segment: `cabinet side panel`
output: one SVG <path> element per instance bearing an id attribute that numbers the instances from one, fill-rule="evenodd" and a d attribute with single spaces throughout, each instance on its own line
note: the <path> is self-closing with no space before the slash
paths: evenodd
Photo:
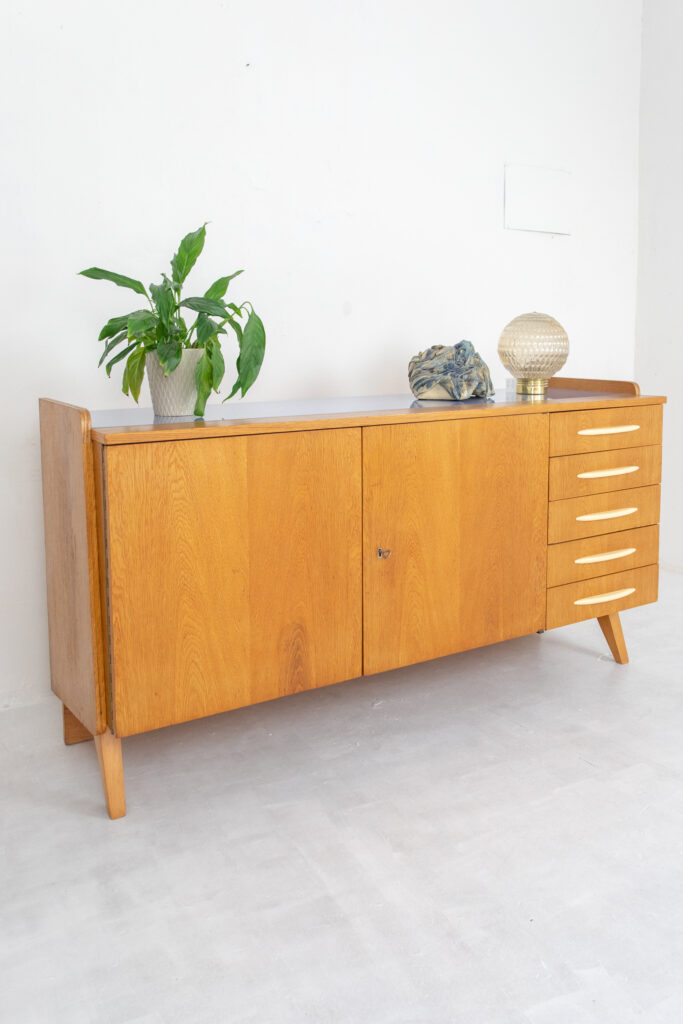
<path id="1" fill-rule="evenodd" d="M 361 431 L 357 428 L 249 437 L 248 442 L 251 641 L 251 700 L 267 699 L 359 676 L 362 671 L 362 546 Z"/>
<path id="2" fill-rule="evenodd" d="M 547 523 L 548 439 L 547 415 L 533 415 L 438 423 L 364 428 L 364 670 L 373 673 L 532 632 L 544 626 Z M 379 548 L 392 552 L 387 558 L 378 557 Z"/>
<path id="3" fill-rule="evenodd" d="M 41 450 L 51 682 L 53 691 L 91 734 L 101 733 L 105 727 L 103 662 L 98 570 L 96 513 L 89 413 L 83 409 L 41 398 L 40 403 Z"/>
<path id="4" fill-rule="evenodd" d="M 208 715 L 249 703 L 248 654 L 249 647 L 246 441 L 242 439 L 204 439 L 109 447 L 106 462 L 106 505 L 109 576 L 108 585 L 112 686 L 115 732 L 120 737 Z"/>

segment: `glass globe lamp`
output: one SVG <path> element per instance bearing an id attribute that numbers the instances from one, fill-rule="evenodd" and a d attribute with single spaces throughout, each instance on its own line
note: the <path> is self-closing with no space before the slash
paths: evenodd
<path id="1" fill-rule="evenodd" d="M 541 397 L 545 394 L 549 378 L 559 371 L 566 361 L 569 353 L 569 343 L 567 334 L 558 321 L 549 315 L 534 312 L 515 317 L 504 329 L 498 342 L 498 354 L 504 366 L 517 380 L 517 394 Z"/>

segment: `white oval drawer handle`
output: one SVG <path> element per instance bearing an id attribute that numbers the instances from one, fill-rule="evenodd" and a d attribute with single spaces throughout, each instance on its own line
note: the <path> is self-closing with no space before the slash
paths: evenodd
<path id="1" fill-rule="evenodd" d="M 588 598 L 582 598 L 574 601 L 574 606 L 584 606 L 608 602 L 626 597 L 634 593 L 636 589 L 635 587 L 631 587 L 602 594 Z"/>
<path id="2" fill-rule="evenodd" d="M 580 565 L 587 564 L 593 564 L 626 557 L 636 552 L 636 547 L 631 547 L 607 552 L 605 553 L 581 557 L 574 560 L 574 564 Z"/>
<path id="3" fill-rule="evenodd" d="M 630 432 L 640 429 L 640 425 L 635 425 L 627 425 L 602 428 L 588 428 L 579 430 L 577 435 L 588 436 L 595 436 L 615 434 Z"/>
<path id="4" fill-rule="evenodd" d="M 638 511 L 638 507 L 630 507 L 619 509 L 581 515 L 576 517 L 576 522 L 589 522 L 605 520 L 617 518 L 629 515 Z"/>
<path id="5" fill-rule="evenodd" d="M 639 470 L 639 466 L 634 465 L 604 470 L 599 470 L 583 472 L 577 474 L 577 479 L 597 479 L 617 476 L 629 474 Z"/>

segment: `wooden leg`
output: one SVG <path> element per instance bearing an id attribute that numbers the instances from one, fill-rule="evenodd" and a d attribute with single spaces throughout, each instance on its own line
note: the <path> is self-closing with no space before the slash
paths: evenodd
<path id="1" fill-rule="evenodd" d="M 94 739 L 92 735 L 72 712 L 63 704 L 63 722 L 64 744 L 70 745 Z"/>
<path id="2" fill-rule="evenodd" d="M 126 813 L 124 780 L 121 745 L 121 740 L 108 731 L 94 737 L 109 817 L 115 819 L 123 817 Z"/>
<path id="3" fill-rule="evenodd" d="M 618 613 L 613 613 L 598 618 L 598 622 L 615 660 L 618 664 L 626 664 L 629 660 L 620 619 Z"/>

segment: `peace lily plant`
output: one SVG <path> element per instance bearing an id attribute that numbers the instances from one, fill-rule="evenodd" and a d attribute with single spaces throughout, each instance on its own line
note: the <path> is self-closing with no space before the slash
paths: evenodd
<path id="1" fill-rule="evenodd" d="M 207 400 L 212 390 L 217 391 L 226 372 L 220 337 L 227 334 L 226 326 L 235 333 L 239 349 L 236 362 L 237 378 L 225 401 L 240 391 L 243 397 L 258 377 L 265 353 L 265 332 L 263 324 L 249 301 L 238 305 L 224 300 L 231 281 L 244 271 L 238 271 L 218 279 L 200 296 L 181 298 L 182 288 L 204 247 L 206 228 L 205 224 L 184 237 L 171 261 L 171 277 L 163 273 L 161 283 L 149 285 L 149 293 L 141 281 L 96 267 L 80 271 L 83 276 L 98 280 L 106 280 L 145 297 L 149 307 L 111 318 L 100 331 L 99 340 L 105 343 L 99 366 L 106 362 L 106 372 L 109 377 L 113 366 L 126 359 L 121 390 L 138 402 L 147 362 L 156 358 L 165 378 L 175 372 L 185 358 L 186 364 L 194 363 L 194 381 L 196 388 L 194 415 L 203 417 Z M 189 327 L 184 318 L 185 310 L 197 315 Z M 149 366 L 150 384 L 155 382 Z M 188 350 L 194 354 L 186 358 Z"/>

